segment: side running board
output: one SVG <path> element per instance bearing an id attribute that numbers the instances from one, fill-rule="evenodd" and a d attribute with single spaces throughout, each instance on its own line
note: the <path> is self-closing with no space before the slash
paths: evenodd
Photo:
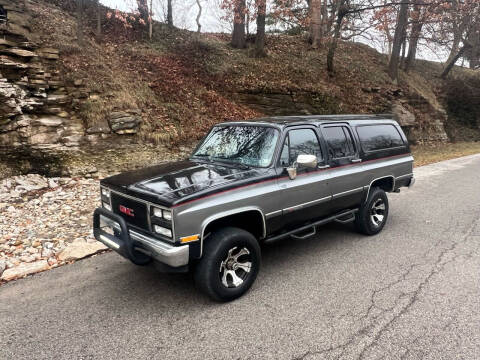
<path id="1" fill-rule="evenodd" d="M 360 209 L 355 209 L 351 210 L 347 210 L 337 214 L 298 228 L 275 236 L 265 239 L 265 243 L 273 242 L 287 237 L 291 237 L 295 239 L 305 239 L 316 234 L 316 226 L 323 225 L 333 221 L 338 221 L 342 223 L 346 223 L 354 220 L 355 213 Z M 296 235 L 308 230 L 311 230 L 311 232 L 305 235 Z M 348 218 L 345 220 L 341 219 L 343 218 Z"/>

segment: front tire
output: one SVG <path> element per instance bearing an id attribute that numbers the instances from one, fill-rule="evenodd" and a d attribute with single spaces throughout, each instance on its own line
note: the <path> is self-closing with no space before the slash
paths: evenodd
<path id="1" fill-rule="evenodd" d="M 376 187 L 371 189 L 368 198 L 357 213 L 355 220 L 355 225 L 358 231 L 366 235 L 374 235 L 379 233 L 385 225 L 388 217 L 389 207 L 388 198 L 384 190 Z"/>
<path id="2" fill-rule="evenodd" d="M 196 268 L 194 276 L 197 287 L 208 296 L 214 300 L 224 302 L 233 300 L 241 296 L 248 291 L 255 280 L 259 271 L 261 262 L 261 252 L 258 242 L 252 234 L 240 228 L 228 227 L 217 230 L 212 233 L 204 245 L 203 256 Z"/>

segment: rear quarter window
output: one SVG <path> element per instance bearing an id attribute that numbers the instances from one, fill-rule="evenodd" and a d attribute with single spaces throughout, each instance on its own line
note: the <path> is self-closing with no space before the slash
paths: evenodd
<path id="1" fill-rule="evenodd" d="M 361 145 L 364 151 L 368 152 L 388 149 L 406 146 L 399 132 L 395 126 L 387 124 L 382 125 L 371 125 L 361 126 L 357 127 L 357 133 L 359 137 Z"/>

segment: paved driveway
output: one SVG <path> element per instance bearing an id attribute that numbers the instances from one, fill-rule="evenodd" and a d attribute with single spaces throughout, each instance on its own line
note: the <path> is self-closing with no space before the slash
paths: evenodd
<path id="1" fill-rule="evenodd" d="M 263 251 L 263 267 L 256 283 L 248 294 L 235 302 L 224 304 L 213 303 L 195 291 L 192 279 L 187 275 L 158 274 L 153 269 L 136 267 L 113 253 L 98 256 L 15 282 L 0 287 L 0 359 L 237 359 L 420 359 L 480 359 L 480 156 L 476 155 L 416 169 L 417 182 L 414 188 L 390 195 L 391 205 L 389 222 L 381 234 L 374 237 L 359 236 L 349 226 L 333 225 L 322 228 L 316 237 L 301 241 L 286 240 L 266 247 Z"/>

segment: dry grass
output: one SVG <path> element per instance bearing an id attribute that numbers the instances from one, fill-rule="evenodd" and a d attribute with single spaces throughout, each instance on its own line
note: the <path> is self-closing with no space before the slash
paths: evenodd
<path id="1" fill-rule="evenodd" d="M 415 159 L 415 165 L 416 167 L 464 156 L 480 153 L 480 142 L 459 142 L 455 143 L 450 143 L 430 145 L 424 145 L 412 146 L 412 152 Z"/>

